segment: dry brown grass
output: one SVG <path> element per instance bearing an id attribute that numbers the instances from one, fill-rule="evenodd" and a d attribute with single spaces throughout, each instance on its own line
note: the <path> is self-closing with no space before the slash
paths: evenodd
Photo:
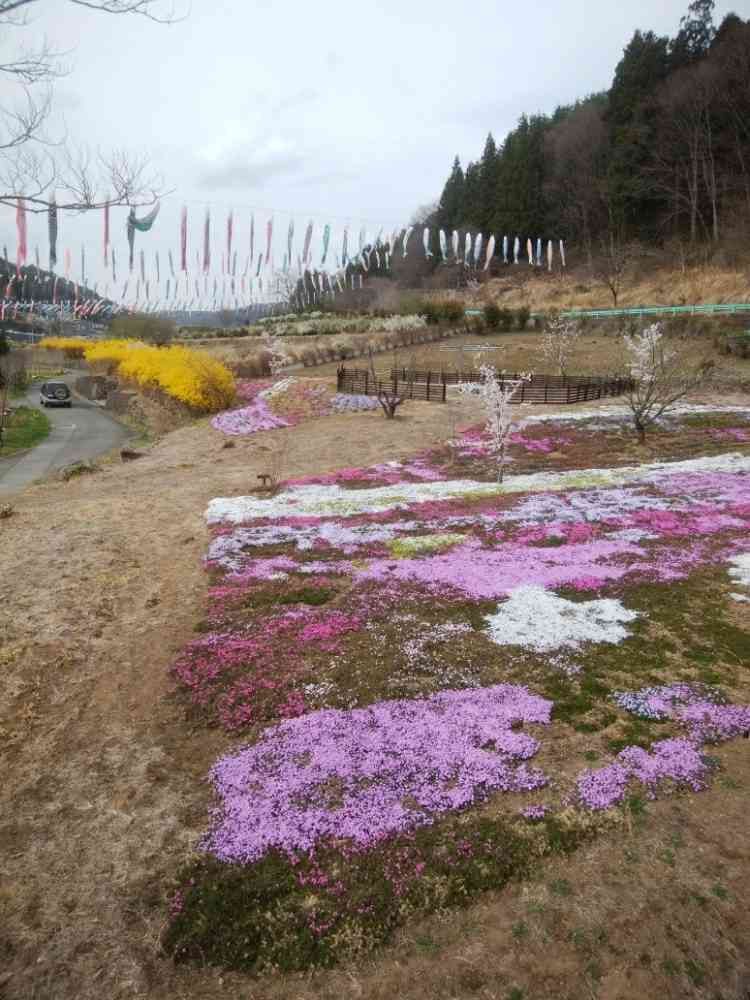
<path id="1" fill-rule="evenodd" d="M 378 371 L 403 366 L 435 370 L 474 370 L 480 362 L 510 371 L 532 370 L 538 373 L 554 373 L 541 355 L 541 338 L 539 333 L 529 331 L 523 333 L 461 334 L 443 343 L 412 346 L 381 355 L 377 360 Z M 619 338 L 611 333 L 595 331 L 582 335 L 576 343 L 569 366 L 570 374 L 593 374 L 604 375 L 626 371 L 627 361 Z M 750 360 L 721 354 L 710 336 L 692 337 L 685 336 L 674 341 L 680 352 L 693 364 L 709 359 L 715 363 L 715 377 L 718 384 L 730 386 L 750 385 Z M 316 367 L 315 374 L 334 376 L 339 363 Z M 363 367 L 363 361 L 347 362 L 353 367 Z"/>
<path id="2" fill-rule="evenodd" d="M 612 296 L 605 285 L 595 279 L 582 267 L 551 275 L 521 264 L 508 268 L 506 274 L 482 284 L 480 290 L 474 294 L 463 292 L 458 296 L 475 305 L 494 300 L 506 308 L 528 307 L 532 311 L 613 308 Z M 653 260 L 642 266 L 625 281 L 618 302 L 620 308 L 654 305 L 676 305 L 742 303 L 750 301 L 750 289 L 747 269 L 730 269 L 707 265 L 683 270 L 660 266 Z M 446 292 L 434 292 L 433 297 L 445 298 Z"/>

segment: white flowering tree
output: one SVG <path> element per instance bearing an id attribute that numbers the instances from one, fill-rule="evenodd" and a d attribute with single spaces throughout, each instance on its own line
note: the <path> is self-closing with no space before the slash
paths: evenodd
<path id="1" fill-rule="evenodd" d="M 286 350 L 285 346 L 280 338 L 274 336 L 265 330 L 262 335 L 263 350 L 268 354 L 269 367 L 272 375 L 275 377 L 290 363 L 291 359 Z"/>
<path id="2" fill-rule="evenodd" d="M 541 354 L 545 363 L 554 367 L 562 377 L 567 374 L 569 362 L 581 332 L 580 324 L 575 321 L 557 316 L 547 322 L 543 335 L 541 345 Z"/>
<path id="3" fill-rule="evenodd" d="M 662 324 L 655 323 L 636 334 L 624 334 L 623 338 L 633 384 L 628 394 L 628 403 L 631 411 L 636 432 L 641 443 L 645 442 L 646 431 L 679 400 L 708 380 L 713 363 L 708 360 L 692 366 L 680 357 L 678 352 L 666 342 Z"/>
<path id="4" fill-rule="evenodd" d="M 492 365 L 482 365 L 479 370 L 482 380 L 479 386 L 479 396 L 485 410 L 487 420 L 486 429 L 490 438 L 490 451 L 497 464 L 498 481 L 502 483 L 505 467 L 508 460 L 508 446 L 515 422 L 512 406 L 517 393 L 523 384 L 531 379 L 531 374 L 523 374 L 506 380 Z"/>

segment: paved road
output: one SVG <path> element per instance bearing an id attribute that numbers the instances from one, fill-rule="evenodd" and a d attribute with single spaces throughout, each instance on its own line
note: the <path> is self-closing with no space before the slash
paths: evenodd
<path id="1" fill-rule="evenodd" d="M 44 409 L 52 425 L 51 433 L 45 440 L 30 451 L 14 458 L 0 459 L 0 495 L 13 493 L 53 471 L 77 461 L 89 460 L 118 447 L 129 437 L 130 432 L 93 403 L 74 397 L 72 408 L 50 407 Z M 22 403 L 39 408 L 39 386 L 38 382 L 27 394 L 24 400 L 15 400 L 13 406 Z M 62 379 L 72 385 L 73 377 Z"/>

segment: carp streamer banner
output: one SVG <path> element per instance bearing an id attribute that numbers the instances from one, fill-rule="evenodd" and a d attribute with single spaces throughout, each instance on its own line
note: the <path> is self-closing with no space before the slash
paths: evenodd
<path id="1" fill-rule="evenodd" d="M 17 227 L 17 244 L 16 265 L 18 271 L 26 263 L 27 255 L 27 224 L 26 209 L 24 201 L 20 197 L 17 201 L 16 221 Z"/>
<path id="2" fill-rule="evenodd" d="M 265 260 L 266 267 L 269 263 L 271 258 L 271 252 L 273 229 L 273 220 L 271 217 L 267 224 L 267 242 Z"/>
<path id="3" fill-rule="evenodd" d="M 57 249 L 58 227 L 57 205 L 53 195 L 48 211 L 48 229 L 49 251 L 49 264 L 50 270 L 54 270 L 57 263 Z"/>
<path id="4" fill-rule="evenodd" d="M 183 206 L 181 214 L 180 239 L 180 268 L 182 272 L 187 272 L 187 207 Z"/>
<path id="5" fill-rule="evenodd" d="M 207 209 L 205 218 L 204 227 L 203 261 L 203 271 L 206 275 L 210 269 L 211 258 L 210 241 L 210 209 Z"/>
<path id="6" fill-rule="evenodd" d="M 313 230 L 313 223 L 311 220 L 307 227 L 304 240 L 302 260 L 305 266 L 308 262 Z"/>

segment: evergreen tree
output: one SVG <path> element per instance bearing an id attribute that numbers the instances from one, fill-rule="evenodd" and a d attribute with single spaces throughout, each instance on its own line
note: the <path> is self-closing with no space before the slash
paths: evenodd
<path id="1" fill-rule="evenodd" d="M 477 226 L 485 234 L 489 233 L 492 229 L 494 213 L 494 202 L 499 176 L 499 158 L 495 142 L 491 132 L 489 132 L 479 166 L 479 188 Z"/>
<path id="2" fill-rule="evenodd" d="M 667 77 L 670 69 L 669 40 L 653 33 L 636 31 L 616 69 L 612 86 L 609 93 L 610 162 L 608 176 L 610 199 L 611 228 L 621 232 L 634 223 L 652 224 L 655 212 L 661 204 L 655 204 L 644 175 L 644 166 L 649 160 L 657 126 L 656 94 L 660 85 Z"/>
<path id="3" fill-rule="evenodd" d="M 467 166 L 465 174 L 464 195 L 461 218 L 461 226 L 475 230 L 479 228 L 479 219 L 481 215 L 480 203 L 481 199 L 480 164 L 471 162 Z"/>
<path id="4" fill-rule="evenodd" d="M 461 167 L 459 157 L 456 155 L 451 173 L 444 187 L 439 203 L 437 217 L 437 225 L 446 230 L 451 230 L 461 225 L 465 192 L 465 182 L 464 173 Z"/>
<path id="5" fill-rule="evenodd" d="M 713 14 L 715 6 L 715 0 L 693 0 L 688 7 L 688 13 L 680 20 L 680 30 L 670 46 L 672 68 L 678 68 L 702 58 L 706 55 L 716 34 L 716 29 L 713 22 Z"/>

